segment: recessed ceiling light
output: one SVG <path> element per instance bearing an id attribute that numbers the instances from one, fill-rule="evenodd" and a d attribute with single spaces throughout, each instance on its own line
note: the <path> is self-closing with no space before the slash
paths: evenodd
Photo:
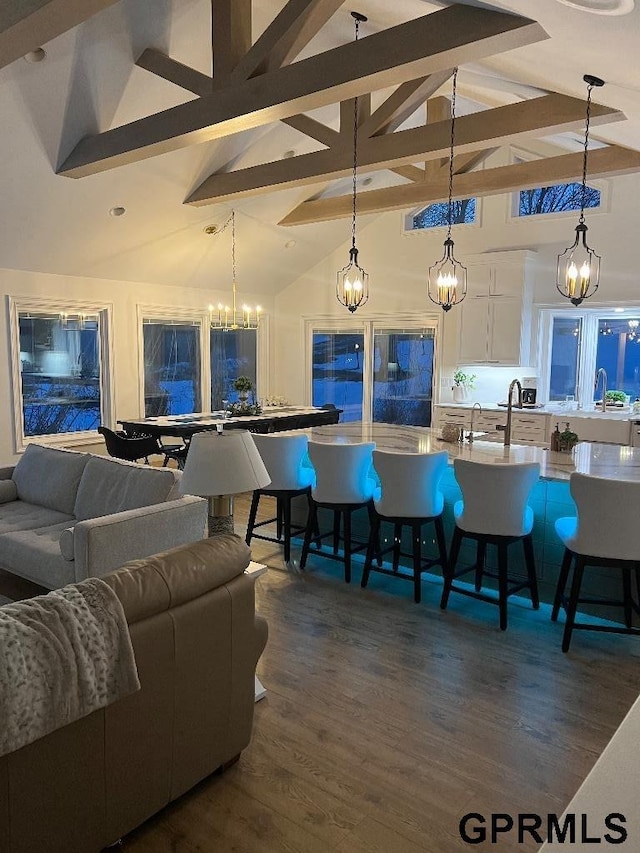
<path id="1" fill-rule="evenodd" d="M 203 228 L 204 233 L 208 234 L 209 235 L 214 235 L 218 233 L 219 231 L 219 227 L 215 224 L 211 224 L 206 226 Z"/>
<path id="2" fill-rule="evenodd" d="M 108 211 L 110 216 L 118 217 L 124 215 L 127 209 L 121 206 L 115 206 Z"/>
<path id="3" fill-rule="evenodd" d="M 285 243 L 285 248 L 290 249 L 296 246 L 296 241 L 294 240 L 290 240 Z"/>
<path id="4" fill-rule="evenodd" d="M 24 55 L 25 60 L 31 63 L 37 63 L 43 61 L 46 57 L 46 51 L 41 47 L 39 47 L 32 51 L 31 51 Z"/>
<path id="5" fill-rule="evenodd" d="M 603 15 L 625 15 L 634 10 L 635 0 L 557 0 L 562 4 L 578 10 Z"/>
<path id="6" fill-rule="evenodd" d="M 362 184 L 363 186 L 367 186 L 369 185 L 373 182 L 373 178 L 369 176 L 369 177 L 364 178 L 363 182 L 362 180 Z"/>

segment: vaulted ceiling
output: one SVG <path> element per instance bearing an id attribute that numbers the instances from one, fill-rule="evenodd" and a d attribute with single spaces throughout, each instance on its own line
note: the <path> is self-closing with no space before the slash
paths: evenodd
<path id="1" fill-rule="evenodd" d="M 276 293 L 348 238 L 348 181 L 353 95 L 361 96 L 362 211 L 405 209 L 443 197 L 447 187 L 441 159 L 446 149 L 451 66 L 459 62 L 460 123 L 459 187 L 481 194 L 522 182 L 571 177 L 580 159 L 579 146 L 567 131 L 583 131 L 584 72 L 604 77 L 608 85 L 594 92 L 594 137 L 615 147 L 592 152 L 593 169 L 623 173 L 640 168 L 640 98 L 633 72 L 640 8 L 625 15 L 591 13 L 624 11 L 630 0 L 570 0 L 592 8 L 583 12 L 560 0 L 496 2 L 491 8 L 526 17 L 534 12 L 539 26 L 487 12 L 486 4 L 471 2 L 459 6 L 430 0 L 360 0 L 355 8 L 369 17 L 354 47 L 351 6 L 332 0 L 270 0 L 233 0 L 237 7 L 252 8 L 251 34 L 241 21 L 223 23 L 224 0 L 85 0 L 22 0 L 0 14 L 1 173 L 0 267 L 203 288 L 224 287 L 230 276 L 230 248 L 225 235 L 205 236 L 204 226 L 223 223 L 233 206 L 237 211 L 238 275 L 244 291 Z M 491 169 L 476 170 L 488 152 L 510 140 L 537 136 L 552 137 L 554 161 L 523 164 L 530 172 L 495 175 Z M 219 14 L 218 44 L 212 85 L 211 5 Z M 43 62 L 28 62 L 20 57 L 43 44 L 47 52 Z M 312 12 L 301 27 L 285 16 L 306 7 Z M 127 209 L 123 216 L 109 215 L 118 206 Z M 250 41 L 256 46 L 243 58 Z M 427 117 L 423 104 L 431 96 Z"/>

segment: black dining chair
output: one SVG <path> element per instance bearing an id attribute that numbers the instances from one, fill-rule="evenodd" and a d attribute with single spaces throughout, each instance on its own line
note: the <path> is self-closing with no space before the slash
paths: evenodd
<path id="1" fill-rule="evenodd" d="M 149 456 L 164 453 L 157 437 L 146 435 L 133 437 L 121 432 L 116 432 L 104 426 L 99 426 L 98 431 L 104 438 L 107 451 L 111 457 L 133 462 L 143 459 L 149 465 Z"/>

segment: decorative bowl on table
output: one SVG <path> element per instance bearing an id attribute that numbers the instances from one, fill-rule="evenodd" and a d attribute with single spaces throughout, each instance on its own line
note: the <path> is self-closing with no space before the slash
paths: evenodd
<path id="1" fill-rule="evenodd" d="M 262 407 L 257 403 L 250 403 L 243 401 L 242 401 L 229 404 L 226 410 L 228 417 L 248 417 L 260 415 L 262 414 Z"/>

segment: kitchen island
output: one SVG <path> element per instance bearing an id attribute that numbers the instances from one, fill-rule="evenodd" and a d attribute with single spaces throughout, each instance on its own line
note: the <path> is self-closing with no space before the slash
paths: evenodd
<path id="1" fill-rule="evenodd" d="M 569 476 L 575 471 L 600 477 L 640 481 L 640 448 L 607 444 L 580 443 L 569 453 L 556 453 L 537 446 L 512 444 L 508 447 L 476 437 L 472 443 L 445 443 L 440 436 L 440 431 L 433 428 L 350 422 L 307 430 L 309 437 L 315 441 L 342 443 L 373 441 L 378 449 L 410 453 L 425 453 L 446 450 L 451 463 L 443 478 L 441 485 L 445 500 L 443 517 L 448 544 L 454 528 L 453 506 L 462 496 L 453 471 L 453 459 L 458 458 L 481 462 L 509 463 L 538 462 L 541 467 L 541 478 L 534 488 L 529 502 L 534 512 L 533 539 L 541 601 L 552 602 L 563 553 L 563 547 L 556 535 L 554 525 L 556 518 L 576 515 L 576 508 L 569 491 Z M 586 572 L 583 587 L 585 594 L 618 595 L 619 572 L 611 573 L 605 568 L 593 567 Z M 515 545 L 510 548 L 510 562 L 514 574 L 526 575 L 522 551 Z M 464 541 L 460 557 L 462 563 L 472 564 L 475 559 L 474 543 Z M 429 536 L 423 547 L 426 556 L 436 556 L 436 543 L 432 540 L 431 531 L 425 528 Z M 614 610 L 593 607 L 592 612 L 601 616 L 617 618 Z M 496 556 L 491 547 L 487 551 L 487 567 L 494 570 Z M 366 533 L 364 517 L 360 534 Z M 402 545 L 407 551 L 408 542 Z"/>

